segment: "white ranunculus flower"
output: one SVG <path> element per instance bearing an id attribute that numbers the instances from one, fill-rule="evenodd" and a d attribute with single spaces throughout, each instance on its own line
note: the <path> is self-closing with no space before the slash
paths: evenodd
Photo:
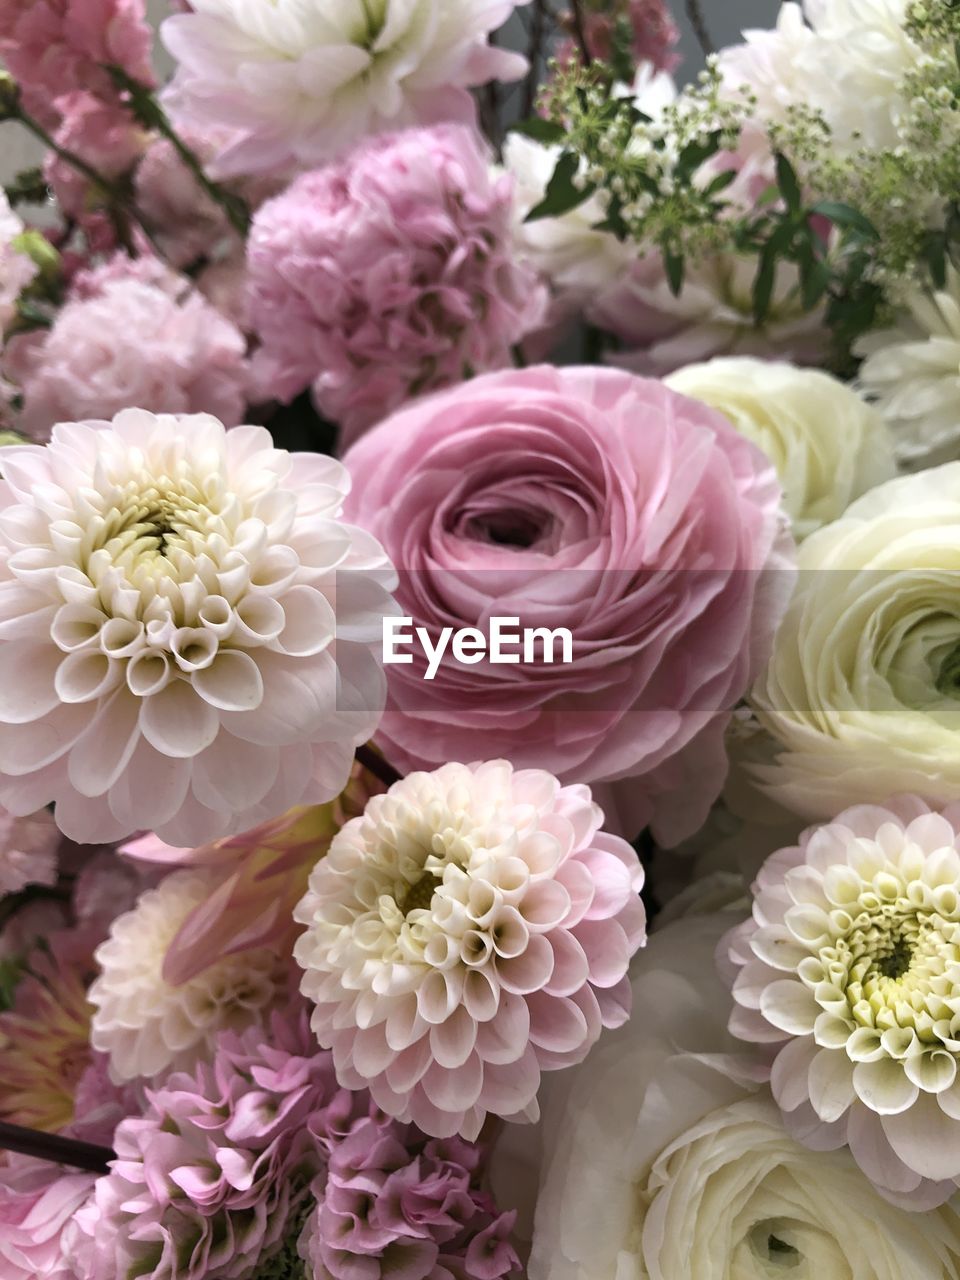
<path id="1" fill-rule="evenodd" d="M 904 467 L 920 467 L 955 457 L 960 450 L 960 274 L 950 265 L 944 289 L 931 294 L 918 290 L 907 296 L 904 308 L 891 327 L 865 335 L 856 345 L 856 354 L 866 357 L 859 374 L 862 387 L 876 403 L 893 431 L 895 452 Z"/>
<path id="2" fill-rule="evenodd" d="M 857 500 L 841 519 L 811 535 L 800 548 L 798 589 L 775 639 L 770 663 L 752 691 L 751 701 L 760 722 L 774 740 L 771 763 L 751 765 L 751 773 L 774 800 L 811 819 L 827 819 L 854 802 L 882 803 L 892 795 L 910 791 L 936 804 L 960 800 L 960 463 L 952 463 L 888 482 Z"/>
<path id="3" fill-rule="evenodd" d="M 179 65 L 170 92 L 171 105 L 180 119 L 201 128 L 220 125 L 239 130 L 239 137 L 215 163 L 221 175 L 314 165 L 341 151 L 365 134 L 451 116 L 470 117 L 473 107 L 464 89 L 497 78 L 514 78 L 526 70 L 524 57 L 489 45 L 487 35 L 505 22 L 520 0 L 332 0 L 195 0 L 189 12 L 168 17 L 161 27 L 162 40 Z"/>
<path id="4" fill-rule="evenodd" d="M 895 471 L 889 438 L 880 415 L 850 388 L 821 371 L 801 369 L 786 363 L 744 358 L 721 358 L 680 369 L 665 380 L 671 388 L 720 410 L 745 437 L 760 447 L 773 462 L 784 490 L 784 506 L 791 519 L 794 535 L 799 540 L 843 513 L 853 499 L 893 476 Z"/>
<path id="5" fill-rule="evenodd" d="M 804 0 L 804 4 L 784 3 L 775 30 L 744 32 L 744 43 L 724 49 L 719 56 L 719 68 L 726 91 L 735 94 L 746 85 L 757 100 L 757 114 L 762 121 L 784 122 L 792 106 L 810 104 L 822 113 L 831 130 L 833 144 L 840 149 L 896 146 L 899 141 L 898 119 L 906 103 L 902 95 L 904 77 L 918 66 L 922 51 L 905 30 L 909 0 Z"/>
<path id="6" fill-rule="evenodd" d="M 656 934 L 635 965 L 633 1018 L 596 1047 L 581 1066 L 551 1080 L 544 1091 L 539 1150 L 509 1128 L 494 1154 L 494 1191 L 502 1207 L 536 1199 L 530 1280 L 837 1280 L 942 1280 L 960 1265 L 960 1213 L 951 1205 L 923 1213 L 910 1213 L 884 1202 L 845 1150 L 812 1152 L 787 1135 L 769 1092 L 748 1082 L 745 1059 L 735 1059 L 724 1023 L 731 1002 L 713 968 L 713 951 L 730 918 L 725 914 L 676 923 Z"/>

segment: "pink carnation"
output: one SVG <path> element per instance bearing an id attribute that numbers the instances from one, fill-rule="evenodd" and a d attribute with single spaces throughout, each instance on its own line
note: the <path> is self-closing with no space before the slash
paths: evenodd
<path id="1" fill-rule="evenodd" d="M 64 1254 L 64 1234 L 78 1208 L 87 1200 L 95 1179 L 90 1173 L 67 1173 L 53 1164 L 15 1157 L 11 1162 L 0 1167 L 0 1274 L 7 1280 L 75 1280 L 75 1273 Z"/>
<path id="2" fill-rule="evenodd" d="M 263 346 L 254 362 L 264 394 L 289 400 L 310 384 L 319 411 L 341 424 L 349 440 L 413 395 L 510 362 L 510 347 L 542 319 L 546 298 L 531 270 L 515 259 L 511 248 L 512 180 L 494 176 L 472 129 L 450 125 L 381 137 L 357 149 L 344 163 L 302 175 L 283 195 L 263 206 L 255 219 L 249 245 L 251 316 Z"/>
<path id="3" fill-rule="evenodd" d="M 784 565 L 788 542 L 773 465 L 720 414 L 654 383 L 617 370 L 542 367 L 484 376 L 411 405 L 365 436 L 344 459 L 355 483 L 347 504 L 351 519 L 379 537 L 401 570 L 400 609 L 437 642 L 441 627 L 489 629 L 490 615 L 519 619 L 520 627 L 565 627 L 572 633 L 572 662 L 461 665 L 447 653 L 431 681 L 421 647 L 405 650 L 412 664 L 387 666 L 389 699 L 377 740 L 400 770 L 502 755 L 519 767 L 546 768 L 566 782 L 632 780 L 617 796 L 632 808 L 624 818 L 635 831 L 651 820 L 662 843 L 674 843 L 699 828 L 727 772 L 723 738 L 730 712 L 756 675 L 782 603 L 763 570 Z"/>
<path id="4" fill-rule="evenodd" d="M 104 65 L 117 65 L 146 86 L 155 84 L 150 59 L 153 35 L 146 21 L 143 0 L 0 0 L 0 54 L 14 77 L 30 95 L 48 99 L 79 89 L 88 89 L 103 99 L 115 97 L 114 85 Z"/>
<path id="5" fill-rule="evenodd" d="M 521 1121 L 535 1121 L 541 1073 L 581 1062 L 604 1028 L 620 1026 L 629 1016 L 628 961 L 645 940 L 641 866 L 627 842 L 600 830 L 604 816 L 584 786 L 561 787 L 547 772 L 513 770 L 505 760 L 470 766 L 448 764 L 433 773 L 413 773 L 367 804 L 363 816 L 345 824 L 315 868 L 294 917 L 307 927 L 293 953 L 304 970 L 302 990 L 317 1006 L 311 1023 L 322 1046 L 332 1048 L 338 1079 L 347 1088 L 367 1087 L 382 1110 L 435 1136 L 477 1138 L 488 1113 Z"/>
<path id="6" fill-rule="evenodd" d="M 187 278 L 153 265 L 148 270 L 122 255 L 98 273 L 90 272 L 59 313 L 50 331 L 33 331 L 11 340 L 5 353 L 5 370 L 22 389 L 25 404 L 18 425 L 23 431 L 43 439 L 56 422 L 108 418 L 132 405 L 157 413 L 211 413 L 230 427 L 240 422 L 245 411 L 247 378 L 246 341 L 238 329 L 208 303 Z"/>

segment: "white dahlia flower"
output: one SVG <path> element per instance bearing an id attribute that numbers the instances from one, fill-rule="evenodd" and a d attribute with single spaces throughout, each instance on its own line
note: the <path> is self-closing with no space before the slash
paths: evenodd
<path id="1" fill-rule="evenodd" d="M 777 633 L 768 667 L 749 694 L 760 725 L 772 738 L 764 761 L 743 766 L 774 801 L 809 819 L 827 820 L 845 807 L 858 802 L 883 803 L 889 796 L 909 791 L 937 804 L 960 800 L 960 462 L 889 481 L 856 500 L 843 517 L 809 536 L 798 551 L 798 588 Z"/>
<path id="2" fill-rule="evenodd" d="M 726 946 L 737 969 L 730 1030 L 743 1039 L 762 1043 L 776 1053 L 770 1083 L 791 1131 L 817 1149 L 846 1143 L 866 1175 L 891 1198 L 928 1208 L 954 1196 L 960 1175 L 960 806 L 934 814 L 923 802 L 908 796 L 881 806 L 859 806 L 843 812 L 832 823 L 804 832 L 799 845 L 774 854 L 761 870 L 754 887 L 753 917 L 732 933 Z"/>
<path id="3" fill-rule="evenodd" d="M 303 970 L 302 992 L 317 1004 L 312 1024 L 322 1046 L 332 1048 L 338 1080 L 346 1089 L 368 1087 L 379 1108 L 434 1135 L 476 1138 L 488 1113 L 516 1120 L 535 1120 L 541 1073 L 581 1061 L 606 1027 L 619 1026 L 629 1015 L 627 971 L 630 958 L 645 939 L 641 865 L 627 842 L 599 830 L 603 817 L 585 786 L 563 786 L 544 770 L 515 770 L 504 760 L 475 765 L 448 764 L 432 773 L 415 773 L 369 801 L 363 816 L 345 824 L 311 875 L 309 890 L 294 915 L 306 928 L 294 953 Z"/>
<path id="4" fill-rule="evenodd" d="M 500 1207 L 521 1209 L 520 1230 L 534 1228 L 529 1280 L 904 1280 L 940 1280 L 960 1274 L 960 1215 L 952 1204 L 920 1214 L 886 1204 L 845 1150 L 811 1151 L 788 1135 L 768 1090 L 751 1082 L 737 1043 L 723 1027 L 731 1002 L 713 968 L 713 949 L 730 915 L 679 922 L 655 933 L 634 966 L 634 1013 L 629 1023 L 606 1037 L 580 1066 L 547 1081 L 542 1091 L 543 1120 L 533 1133 L 508 1127 L 493 1150 L 492 1186 Z"/>
<path id="5" fill-rule="evenodd" d="M 845 384 L 820 371 L 798 368 L 787 363 L 733 356 L 685 367 L 664 379 L 669 387 L 720 410 L 742 434 L 763 450 L 774 464 L 784 491 L 784 507 L 790 517 L 795 538 L 800 541 L 822 525 L 839 517 L 856 497 L 895 475 L 891 444 L 881 416 Z"/>
<path id="6" fill-rule="evenodd" d="M 230 954 L 176 987 L 162 976 L 169 947 L 187 918 L 211 896 L 220 881 L 208 872 L 192 870 L 171 873 L 158 887 L 144 892 L 132 910 L 114 919 L 109 936 L 94 953 L 101 970 L 87 994 L 94 1007 L 91 1028 L 91 1045 L 109 1056 L 111 1075 L 116 1082 L 142 1078 L 150 1079 L 167 1070 L 188 1070 L 212 1052 L 218 1033 L 226 1029 L 240 1030 L 265 1018 L 290 989 L 290 962 L 269 946 Z"/>
<path id="7" fill-rule="evenodd" d="M 874 399 L 893 432 L 895 453 L 906 468 L 928 466 L 933 462 L 950 460 L 960 452 L 960 273 L 950 265 L 944 289 L 931 294 L 918 290 L 911 293 L 892 327 L 864 335 L 855 346 L 856 355 L 866 357 L 860 371 L 860 383 L 867 395 Z"/>
<path id="8" fill-rule="evenodd" d="M 106 842 L 149 827 L 170 845 L 187 847 L 256 825 L 296 804 L 326 801 L 339 793 L 348 778 L 354 748 L 376 729 L 385 685 L 379 659 L 382 614 L 391 608 L 392 569 L 376 540 L 337 519 L 349 482 L 342 465 L 324 456 L 278 451 L 265 428 L 239 427 L 229 432 L 209 415 L 159 417 L 133 408 L 106 422 L 57 425 L 48 446 L 13 446 L 0 450 L 0 804 L 23 816 L 54 800 L 59 828 L 79 842 Z"/>
<path id="9" fill-rule="evenodd" d="M 189 12 L 169 16 L 161 26 L 161 39 L 179 65 L 169 95 L 178 118 L 195 127 L 223 126 L 237 132 L 237 139 L 212 166 L 221 175 L 312 166 L 342 151 L 366 134 L 455 116 L 469 119 L 473 108 L 464 87 L 521 76 L 527 63 L 520 55 L 493 47 L 486 39 L 523 0 L 290 0 L 263 5 L 259 0 L 195 0 Z"/>
<path id="10" fill-rule="evenodd" d="M 0 187 L 0 350 L 3 344 L 3 332 L 15 317 L 17 300 L 20 294 L 37 274 L 38 268 L 31 258 L 18 246 L 18 239 L 25 230 L 24 224 L 17 213 L 12 209 L 4 191 Z"/>

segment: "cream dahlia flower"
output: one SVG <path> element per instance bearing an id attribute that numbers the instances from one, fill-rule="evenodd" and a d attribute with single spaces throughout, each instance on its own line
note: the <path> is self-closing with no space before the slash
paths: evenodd
<path id="1" fill-rule="evenodd" d="M 890 1197 L 927 1208 L 954 1196 L 960 1176 L 960 806 L 936 813 L 911 796 L 879 806 L 857 806 L 824 826 L 804 832 L 799 845 L 774 854 L 763 867 L 754 886 L 753 917 L 733 932 L 726 947 L 737 973 L 730 1029 L 740 1038 L 770 1046 L 773 1053 L 772 1090 L 791 1130 L 817 1149 L 846 1143 L 868 1177 Z"/>
<path id="2" fill-rule="evenodd" d="M 906 467 L 917 467 L 956 457 L 960 450 L 960 273 L 950 265 L 944 289 L 931 295 L 917 289 L 906 298 L 904 308 L 892 327 L 867 334 L 856 343 L 856 354 L 865 357 L 859 376 L 864 392 L 874 399 L 892 430 L 897 456 Z"/>
<path id="3" fill-rule="evenodd" d="M 746 766 L 763 790 L 781 804 L 810 819 L 827 819 L 857 801 L 883 803 L 889 796 L 909 791 L 937 804 L 960 800 L 960 463 L 953 463 L 888 482 L 854 502 L 843 518 L 809 536 L 799 550 L 799 586 L 776 637 L 770 662 L 750 696 L 761 725 L 772 737 L 767 762 Z"/>
<path id="4" fill-rule="evenodd" d="M 21 816 L 55 800 L 59 828 L 80 842 L 105 842 L 149 827 L 170 845 L 189 846 L 266 821 L 295 804 L 321 802 L 339 794 L 349 775 L 354 750 L 377 726 L 385 690 L 379 659 L 381 616 L 390 606 L 391 568 L 376 540 L 337 519 L 349 481 L 340 464 L 322 456 L 278 451 L 262 427 L 225 428 L 211 416 L 156 416 L 134 408 L 112 421 L 57 425 L 48 446 L 17 446 L 0 449 L 0 710 L 0 803 Z"/>
<path id="5" fill-rule="evenodd" d="M 684 367 L 664 379 L 669 387 L 720 410 L 745 437 L 760 447 L 774 464 L 784 490 L 784 507 L 790 517 L 795 537 L 800 541 L 822 525 L 839 517 L 856 497 L 895 475 L 891 444 L 881 416 L 847 386 L 821 371 L 798 368 L 790 364 L 747 357 L 730 357 Z"/>
<path id="6" fill-rule="evenodd" d="M 133 909 L 114 920 L 108 937 L 94 953 L 101 970 L 87 996 L 95 1008 L 90 1032 L 93 1048 L 109 1055 L 111 1075 L 115 1081 L 154 1077 L 168 1070 L 188 1070 L 211 1054 L 219 1031 L 227 1029 L 241 1030 L 268 1017 L 271 1009 L 289 993 L 290 962 L 270 946 L 232 953 L 175 987 L 166 981 L 162 973 L 170 946 L 187 917 L 211 896 L 220 883 L 217 875 L 193 869 L 171 873 L 157 888 L 144 892 Z"/>
<path id="7" fill-rule="evenodd" d="M 223 126 L 238 132 L 237 141 L 223 152 L 214 166 L 221 175 L 312 166 L 340 152 L 366 134 L 456 116 L 469 119 L 473 107 L 464 89 L 497 78 L 511 79 L 523 74 L 527 61 L 518 54 L 492 47 L 486 39 L 524 0 L 277 0 L 265 6 L 258 0 L 195 0 L 189 12 L 168 17 L 161 26 L 161 38 L 179 66 L 169 94 L 178 118 L 195 127 Z"/>
<path id="8" fill-rule="evenodd" d="M 380 1109 L 435 1136 L 477 1137 L 487 1113 L 517 1120 L 535 1120 L 541 1073 L 581 1061 L 605 1027 L 619 1026 L 629 1015 L 627 966 L 645 937 L 641 866 L 627 842 L 599 830 L 603 817 L 584 786 L 562 786 L 551 774 L 498 761 L 475 765 L 448 764 L 432 773 L 414 773 L 368 803 L 363 816 L 346 824 L 312 874 L 309 890 L 294 915 L 307 927 L 294 952 L 303 969 L 302 992 L 317 1004 L 312 1023 L 321 1045 L 332 1049 L 339 1082 L 348 1089 L 367 1087 Z"/>
<path id="9" fill-rule="evenodd" d="M 901 1280 L 945 1280 L 960 1265 L 960 1215 L 954 1205 L 915 1214 L 885 1203 L 845 1150 L 810 1151 L 788 1135 L 768 1090 L 751 1081 L 724 1024 L 731 1002 L 714 970 L 712 953 L 729 914 L 677 923 L 654 934 L 633 968 L 634 1015 L 626 1026 L 609 1034 L 579 1067 L 546 1081 L 542 1093 L 543 1121 L 533 1133 L 508 1127 L 494 1149 L 491 1180 L 499 1204 L 521 1209 L 521 1232 L 534 1219 L 530 1280 Z"/>

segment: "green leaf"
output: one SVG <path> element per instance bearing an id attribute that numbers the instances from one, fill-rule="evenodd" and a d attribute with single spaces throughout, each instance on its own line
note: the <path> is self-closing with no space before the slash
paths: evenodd
<path id="1" fill-rule="evenodd" d="M 947 275 L 947 235 L 943 232 L 931 231 L 925 238 L 921 251 L 922 256 L 930 272 L 931 278 L 935 288 L 940 289 L 945 288 Z"/>
<path id="2" fill-rule="evenodd" d="M 776 165 L 778 188 L 790 213 L 799 213 L 802 207 L 802 192 L 796 172 L 787 157 L 779 152 L 776 157 Z"/>
<path id="3" fill-rule="evenodd" d="M 546 145 L 562 143 L 566 135 L 564 127 L 558 123 L 535 116 L 519 122 L 512 126 L 510 131 L 533 139 Z"/>
<path id="4" fill-rule="evenodd" d="M 595 184 L 588 184 L 582 188 L 576 186 L 574 180 L 577 174 L 579 163 L 577 155 L 571 152 L 564 152 L 559 158 L 553 174 L 547 186 L 544 198 L 526 215 L 525 222 L 535 221 L 547 217 L 556 217 L 568 212 L 586 201 L 596 190 Z"/>
<path id="5" fill-rule="evenodd" d="M 610 200 L 607 210 L 607 216 L 602 220 L 594 224 L 592 229 L 600 231 L 611 232 L 622 241 L 627 239 L 629 235 L 629 229 L 622 215 L 623 202 L 619 196 L 613 195 Z"/>
<path id="6" fill-rule="evenodd" d="M 753 288 L 753 316 L 755 325 L 759 327 L 767 319 L 776 278 L 777 254 L 776 248 L 771 244 L 767 244 L 761 253 Z"/>
<path id="7" fill-rule="evenodd" d="M 832 272 L 827 262 L 821 260 L 817 261 L 810 258 L 801 263 L 800 271 L 802 304 L 805 310 L 809 311 L 814 309 L 828 289 L 832 278 Z"/>
<path id="8" fill-rule="evenodd" d="M 717 175 L 708 185 L 704 191 L 704 196 L 708 198 L 721 192 L 730 186 L 736 179 L 738 175 L 736 170 L 727 170 Z"/>
<path id="9" fill-rule="evenodd" d="M 682 254 L 668 248 L 664 248 L 663 255 L 665 270 L 669 286 L 674 296 L 679 296 L 682 290 L 685 272 L 685 260 Z"/>
<path id="10" fill-rule="evenodd" d="M 708 159 L 714 156 L 720 148 L 721 136 L 720 131 L 715 131 L 703 142 L 695 141 L 688 143 L 681 151 L 677 159 L 676 168 L 677 175 L 682 179 L 686 179 L 699 168 Z"/>
<path id="11" fill-rule="evenodd" d="M 849 205 L 833 201 L 820 201 L 811 208 L 810 213 L 823 216 L 841 228 L 855 231 L 866 238 L 875 241 L 880 240 L 880 233 L 863 213 Z"/>

